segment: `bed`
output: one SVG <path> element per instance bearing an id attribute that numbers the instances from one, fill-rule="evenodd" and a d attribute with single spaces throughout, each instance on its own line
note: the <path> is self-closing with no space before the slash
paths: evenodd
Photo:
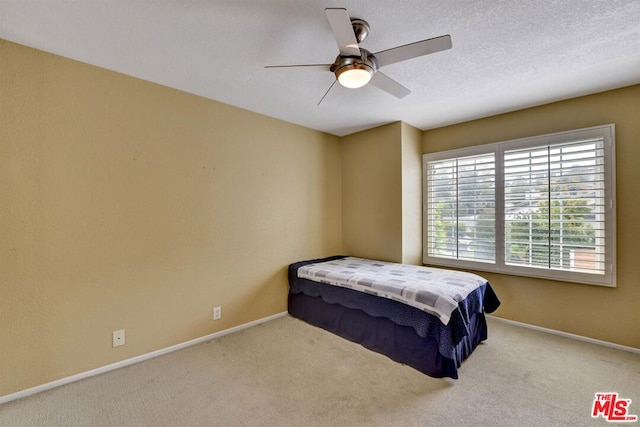
<path id="1" fill-rule="evenodd" d="M 457 379 L 462 361 L 469 357 L 479 343 L 487 339 L 485 312 L 494 312 L 501 303 L 486 278 L 469 273 L 435 268 L 423 267 L 338 255 L 331 257 L 297 262 L 289 265 L 288 278 L 289 282 L 288 311 L 291 316 L 350 340 L 432 377 Z"/>

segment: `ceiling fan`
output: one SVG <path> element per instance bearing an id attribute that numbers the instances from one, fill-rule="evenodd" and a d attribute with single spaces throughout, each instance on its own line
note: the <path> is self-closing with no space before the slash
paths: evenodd
<path id="1" fill-rule="evenodd" d="M 380 71 L 381 67 L 402 61 L 445 50 L 450 49 L 452 45 L 450 34 L 416 42 L 374 53 L 358 46 L 369 34 L 370 27 L 368 23 L 362 19 L 350 18 L 346 9 L 342 8 L 327 8 L 325 11 L 331 28 L 339 49 L 339 54 L 332 64 L 275 65 L 264 68 L 285 68 L 302 67 L 332 71 L 335 75 L 336 79 L 325 93 L 318 103 L 322 102 L 337 81 L 343 86 L 349 88 L 358 88 L 370 83 L 380 89 L 398 98 L 403 98 L 409 94 L 410 90 Z"/>

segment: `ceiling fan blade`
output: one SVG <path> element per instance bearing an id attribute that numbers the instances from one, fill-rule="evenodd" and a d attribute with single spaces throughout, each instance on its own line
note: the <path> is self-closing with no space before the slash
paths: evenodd
<path id="1" fill-rule="evenodd" d="M 380 71 L 377 71 L 371 79 L 370 83 L 380 89 L 396 97 L 401 99 L 408 95 L 411 91 L 410 90 Z"/>
<path id="2" fill-rule="evenodd" d="M 266 68 L 296 68 L 301 67 L 306 69 L 310 69 L 314 70 L 315 69 L 323 71 L 329 71 L 331 64 L 301 64 L 299 65 L 270 65 L 263 67 Z"/>
<path id="3" fill-rule="evenodd" d="M 450 34 L 438 37 L 416 42 L 409 44 L 386 50 L 374 54 L 374 55 L 378 61 L 380 67 L 402 61 L 429 54 L 449 49 L 453 46 L 452 45 Z"/>
<path id="4" fill-rule="evenodd" d="M 351 21 L 346 9 L 342 8 L 327 8 L 325 11 L 335 39 L 339 48 L 340 54 L 350 56 L 360 56 L 360 51 L 358 46 L 358 42 L 355 35 Z"/>
<path id="5" fill-rule="evenodd" d="M 337 81 L 337 80 L 338 79 L 334 80 L 330 87 L 328 89 L 325 93 L 320 100 L 317 105 L 319 106 L 320 104 L 325 98 L 334 86 Z"/>

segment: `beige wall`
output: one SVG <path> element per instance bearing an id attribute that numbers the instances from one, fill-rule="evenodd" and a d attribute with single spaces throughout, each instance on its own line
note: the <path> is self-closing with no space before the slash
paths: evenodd
<path id="1" fill-rule="evenodd" d="M 421 177 L 422 131 L 405 123 L 398 122 L 346 136 L 341 139 L 342 154 L 343 222 L 343 246 L 346 254 L 362 257 L 418 265 L 422 264 L 422 192 Z"/>
<path id="2" fill-rule="evenodd" d="M 403 246 L 402 231 L 402 161 L 401 146 L 402 124 L 398 122 L 343 137 L 341 142 L 342 164 L 343 247 L 347 255 L 397 262 L 401 262 Z"/>
<path id="3" fill-rule="evenodd" d="M 423 132 L 405 123 L 402 123 L 402 141 L 401 145 L 402 171 L 402 241 L 403 253 L 402 262 L 406 264 L 421 265 L 422 261 L 422 138 Z"/>
<path id="4" fill-rule="evenodd" d="M 342 252 L 340 143 L 338 138 L 98 68 L 0 40 L 0 396 L 159 349 L 286 310 L 286 266 L 290 262 Z M 111 348 L 111 331 L 126 328 L 126 346 Z M 223 306 L 223 320 L 212 321 L 212 307 Z"/>
<path id="5" fill-rule="evenodd" d="M 503 303 L 496 315 L 514 320 L 629 346 L 640 348 L 640 194 L 638 190 L 640 163 L 640 85 L 630 87 L 465 123 L 424 132 L 423 151 L 427 153 L 475 145 L 612 123 L 616 124 L 617 218 L 617 288 L 608 288 L 481 272 L 494 286 Z"/>

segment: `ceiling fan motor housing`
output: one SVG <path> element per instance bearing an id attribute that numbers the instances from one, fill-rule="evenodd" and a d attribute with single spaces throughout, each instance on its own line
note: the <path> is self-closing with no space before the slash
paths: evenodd
<path id="1" fill-rule="evenodd" d="M 340 77 L 344 72 L 355 70 L 362 70 L 370 75 L 365 79 L 367 83 L 379 67 L 377 60 L 372 53 L 365 49 L 358 47 L 360 54 L 359 56 L 346 55 L 342 54 L 338 56 L 330 68 L 340 82 L 345 85 Z M 351 24 L 357 42 L 360 43 L 366 38 L 369 33 L 370 28 L 368 23 L 364 20 L 357 18 L 351 18 Z M 360 87 L 360 83 L 355 86 L 347 86 L 350 87 Z"/>
<path id="2" fill-rule="evenodd" d="M 376 72 L 379 67 L 378 62 L 374 55 L 366 49 L 360 48 L 360 56 L 347 56 L 339 55 L 331 66 L 330 69 L 339 80 L 339 76 L 344 72 L 348 70 L 359 69 L 367 71 L 372 75 Z"/>

